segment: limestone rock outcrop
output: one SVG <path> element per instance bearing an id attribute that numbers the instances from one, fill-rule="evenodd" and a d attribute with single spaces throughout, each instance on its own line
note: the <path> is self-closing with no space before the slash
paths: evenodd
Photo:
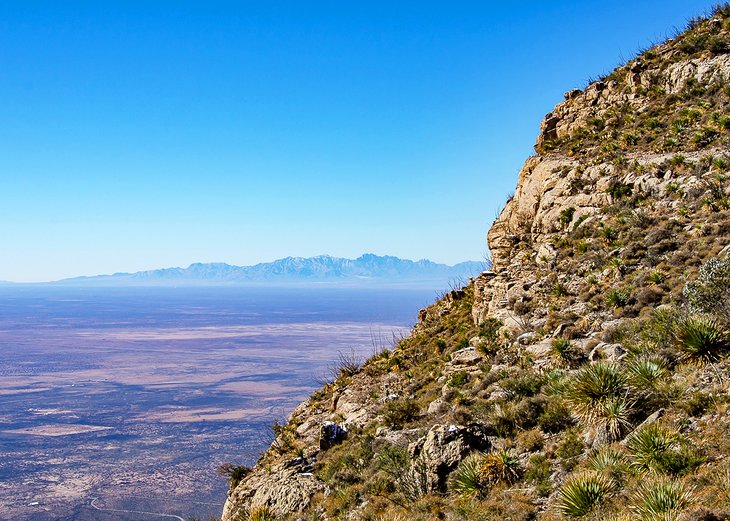
<path id="1" fill-rule="evenodd" d="M 223 519 L 246 519 L 249 512 L 261 507 L 269 507 L 274 515 L 281 516 L 305 509 L 310 503 L 312 496 L 318 493 L 328 493 L 328 488 L 324 482 L 312 473 L 311 462 L 303 458 L 299 457 L 274 465 L 270 468 L 262 467 L 257 468 L 232 490 L 224 507 Z"/>
<path id="2" fill-rule="evenodd" d="M 409 452 L 413 461 L 413 466 L 425 472 L 425 482 L 429 490 L 442 491 L 446 490 L 446 482 L 449 475 L 466 456 L 473 451 L 488 451 L 491 446 L 485 427 L 480 425 L 457 426 L 453 425 L 434 425 L 425 436 L 409 446 Z"/>

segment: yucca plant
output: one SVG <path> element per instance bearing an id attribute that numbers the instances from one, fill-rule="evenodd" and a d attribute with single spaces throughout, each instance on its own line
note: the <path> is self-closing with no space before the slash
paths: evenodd
<path id="1" fill-rule="evenodd" d="M 561 488 L 557 502 L 558 509 L 565 515 L 569 517 L 581 517 L 588 514 L 607 500 L 614 493 L 614 485 L 611 480 L 604 476 L 599 474 L 589 473 L 576 476 L 568 480 Z"/>
<path id="2" fill-rule="evenodd" d="M 468 498 L 476 497 L 481 495 L 485 487 L 485 483 L 483 482 L 482 467 L 484 455 L 478 452 L 474 452 L 461 461 L 459 465 L 450 478 L 450 489 L 455 493 L 463 497 Z"/>
<path id="3" fill-rule="evenodd" d="M 656 423 L 654 423 L 640 429 L 629 437 L 626 442 L 626 445 L 631 457 L 630 467 L 635 470 L 642 472 L 649 471 L 660 471 L 664 469 L 667 454 L 677 449 L 681 440 L 681 435 L 675 431 L 667 429 Z"/>
<path id="4" fill-rule="evenodd" d="M 551 349 L 554 356 L 557 360 L 569 365 L 571 365 L 576 360 L 577 356 L 576 350 L 570 341 L 570 340 L 563 338 L 555 338 L 551 344 Z"/>
<path id="5" fill-rule="evenodd" d="M 667 275 L 662 272 L 658 271 L 652 271 L 647 277 L 647 278 L 651 283 L 656 285 L 661 284 L 666 280 L 666 276 Z"/>
<path id="6" fill-rule="evenodd" d="M 623 483 L 625 474 L 628 470 L 628 461 L 625 456 L 621 451 L 611 448 L 605 448 L 597 454 L 590 458 L 588 462 L 589 467 L 596 472 L 609 478 L 617 486 Z"/>
<path id="7" fill-rule="evenodd" d="M 277 521 L 277 517 L 275 516 L 272 510 L 268 505 L 264 505 L 256 508 L 251 511 L 248 517 L 248 521 Z"/>
<path id="8" fill-rule="evenodd" d="M 627 390 L 627 377 L 617 365 L 606 363 L 599 363 L 583 367 L 573 379 L 565 394 L 565 399 L 583 423 L 589 425 L 594 425 L 601 422 L 604 410 L 603 403 L 609 400 L 626 396 Z"/>
<path id="9" fill-rule="evenodd" d="M 629 295 L 627 292 L 615 289 L 611 289 L 605 294 L 604 301 L 607 306 L 611 308 L 623 307 L 628 303 L 629 299 Z"/>
<path id="10" fill-rule="evenodd" d="M 590 458 L 588 463 L 591 468 L 597 472 L 603 472 L 609 469 L 618 467 L 625 468 L 628 462 L 624 454 L 619 450 L 612 448 L 605 448 Z"/>
<path id="11" fill-rule="evenodd" d="M 680 482 L 671 480 L 661 480 L 642 484 L 633 498 L 631 509 L 643 521 L 668 521 L 677 519 L 679 513 L 692 503 L 692 492 Z"/>
<path id="12" fill-rule="evenodd" d="M 545 374 L 545 385 L 543 389 L 543 392 L 548 395 L 562 395 L 566 393 L 569 387 L 570 379 L 567 373 L 559 369 L 555 369 Z"/>
<path id="13" fill-rule="evenodd" d="M 625 397 L 610 397 L 597 405 L 597 411 L 593 419 L 595 426 L 604 431 L 609 442 L 621 439 L 628 431 L 632 425 L 630 419 L 633 412 L 633 402 L 631 402 Z"/>
<path id="14" fill-rule="evenodd" d="M 703 365 L 709 363 L 716 362 L 730 351 L 730 335 L 715 321 L 708 317 L 700 315 L 691 315 L 679 320 L 676 324 L 673 331 L 675 344 L 680 351 L 683 359 L 688 362 Z"/>
<path id="15" fill-rule="evenodd" d="M 629 383 L 639 391 L 651 389 L 662 379 L 666 376 L 667 372 L 664 360 L 660 356 L 645 355 L 634 359 L 627 365 L 626 370 L 629 379 Z"/>
<path id="16" fill-rule="evenodd" d="M 491 452 L 482 458 L 481 473 L 484 480 L 488 483 L 494 483 L 503 482 L 511 484 L 515 482 L 520 476 L 522 469 L 518 458 L 510 449 L 501 449 L 495 452 Z"/>

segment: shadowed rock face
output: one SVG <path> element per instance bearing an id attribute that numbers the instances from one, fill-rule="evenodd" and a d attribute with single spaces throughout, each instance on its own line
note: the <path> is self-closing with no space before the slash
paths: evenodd
<path id="1" fill-rule="evenodd" d="M 425 436 L 410 445 L 409 450 L 415 472 L 424 472 L 426 485 L 430 491 L 446 491 L 446 482 L 449 475 L 467 455 L 473 451 L 488 451 L 491 447 L 486 428 L 479 425 L 460 426 L 452 425 L 434 425 Z"/>
<path id="2" fill-rule="evenodd" d="M 316 447 L 318 462 L 349 461 L 338 451 L 408 447 L 407 462 L 399 471 L 423 494 L 445 506 L 450 476 L 469 453 L 516 447 L 515 465 L 524 469 L 536 449 L 518 435 L 532 429 L 537 447 L 549 437 L 552 449 L 539 454 L 550 462 L 550 499 L 533 491 L 534 483 L 525 482 L 509 490 L 532 491 L 529 514 L 512 517 L 503 500 L 504 518 L 532 519 L 549 510 L 568 472 L 552 450 L 559 444 L 574 444 L 584 460 L 589 450 L 624 438 L 654 414 L 654 409 L 619 418 L 617 425 L 585 426 L 574 411 L 567 411 L 562 418 L 547 418 L 540 427 L 537 420 L 553 397 L 524 385 L 542 371 L 559 371 L 562 377 L 574 378 L 580 367 L 617 368 L 629 358 L 629 349 L 614 340 L 615 332 L 680 297 L 688 272 L 726 248 L 730 231 L 730 195 L 723 176 L 730 161 L 730 122 L 718 114 L 730 112 L 730 43 L 730 20 L 707 21 L 700 29 L 721 42 L 698 50 L 691 32 L 647 52 L 586 89 L 570 91 L 541 124 L 535 155 L 527 160 L 520 172 L 516 189 L 487 234 L 493 265 L 460 291 L 451 292 L 422 312 L 411 334 L 386 355 L 374 356 L 356 376 L 335 381 L 294 411 L 288 422 L 296 440 L 307 448 L 317 443 L 322 422 L 336 421 L 348 427 L 349 435 L 341 447 Z M 222 521 L 233 521 L 232 514 L 263 503 L 253 497 L 249 478 L 231 491 Z M 309 507 L 304 499 L 291 505 L 272 492 L 265 499 L 277 512 L 293 514 Z M 289 467 L 272 467 L 268 482 L 277 490 L 293 479 Z M 375 499 L 365 494 L 347 517 L 355 520 Z M 363 465 L 355 479 L 359 484 L 373 484 L 364 473 L 378 467 Z M 273 448 L 262 459 L 262 466 L 282 460 Z M 313 490 L 327 494 L 325 472 Z M 702 370 L 697 382 L 712 377 L 709 369 Z M 508 435 L 502 420 L 518 426 Z M 481 410 L 467 410 L 471 401 L 486 407 Z M 398 485 L 401 477 L 389 475 L 391 484 Z M 482 414 L 481 422 L 469 421 Z"/>

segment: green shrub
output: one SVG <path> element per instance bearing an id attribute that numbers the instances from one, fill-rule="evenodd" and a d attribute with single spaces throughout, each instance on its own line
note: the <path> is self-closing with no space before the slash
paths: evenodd
<path id="1" fill-rule="evenodd" d="M 527 397 L 532 396 L 539 392 L 544 382 L 544 378 L 536 373 L 528 372 L 526 373 L 522 373 L 516 376 L 503 379 L 500 383 L 501 387 L 515 397 Z"/>
<path id="2" fill-rule="evenodd" d="M 713 128 L 704 127 L 697 131 L 693 136 L 691 142 L 700 147 L 704 147 L 712 143 L 719 136 L 719 132 Z"/>
<path id="3" fill-rule="evenodd" d="M 576 476 L 568 480 L 561 488 L 557 502 L 558 509 L 565 515 L 569 517 L 582 517 L 590 513 L 602 504 L 612 495 L 614 487 L 610 480 L 603 476 L 591 473 Z"/>
<path id="4" fill-rule="evenodd" d="M 593 420 L 593 425 L 605 434 L 608 441 L 614 441 L 620 439 L 631 427 L 631 419 L 634 403 L 630 401 L 624 396 L 615 396 L 602 401 L 598 404 L 598 410 Z"/>
<path id="5" fill-rule="evenodd" d="M 489 317 L 482 322 L 479 326 L 479 336 L 488 340 L 489 341 L 496 341 L 498 332 L 503 325 L 502 321 L 495 318 Z"/>
<path id="6" fill-rule="evenodd" d="M 449 380 L 448 385 L 455 388 L 461 387 L 469 381 L 469 374 L 465 371 L 459 371 L 452 374 Z"/>
<path id="7" fill-rule="evenodd" d="M 598 117 L 592 117 L 587 120 L 588 125 L 593 129 L 596 131 L 600 131 L 604 129 L 605 128 L 605 124 L 604 120 Z"/>
<path id="8" fill-rule="evenodd" d="M 230 479 L 231 487 L 233 488 L 246 476 L 251 472 L 251 468 L 242 464 L 241 466 L 237 466 L 232 469 L 230 473 Z"/>
<path id="9" fill-rule="evenodd" d="M 387 426 L 396 428 L 400 428 L 404 425 L 412 421 L 418 416 L 419 410 L 417 402 L 411 399 L 395 399 L 387 402 L 382 411 L 383 418 Z"/>
<path id="10" fill-rule="evenodd" d="M 712 395 L 698 391 L 691 394 L 682 400 L 677 404 L 681 410 L 683 410 L 689 417 L 697 417 L 702 415 L 713 403 L 713 399 Z"/>
<path id="11" fill-rule="evenodd" d="M 692 503 L 692 493 L 678 481 L 661 480 L 641 484 L 633 499 L 632 509 L 642 521 L 664 521 L 676 519 L 679 513 Z"/>
<path id="12" fill-rule="evenodd" d="M 663 283 L 666 279 L 666 275 L 663 273 L 659 271 L 653 271 L 647 276 L 647 280 L 653 284 L 658 285 Z"/>
<path id="13" fill-rule="evenodd" d="M 217 473 L 221 476 L 228 477 L 231 489 L 235 488 L 239 482 L 251 472 L 251 468 L 244 465 L 237 466 L 231 463 L 222 463 L 217 469 Z"/>
<path id="14" fill-rule="evenodd" d="M 547 403 L 541 415 L 537 418 L 537 425 L 544 431 L 550 433 L 558 433 L 570 427 L 574 424 L 571 412 L 562 399 L 556 398 L 550 398 Z"/>
<path id="15" fill-rule="evenodd" d="M 730 256 L 710 259 L 701 266 L 696 280 L 687 283 L 684 288 L 683 293 L 692 312 L 716 313 L 727 316 L 730 311 Z"/>
<path id="16" fill-rule="evenodd" d="M 629 300 L 629 296 L 627 292 L 615 289 L 611 289 L 605 294 L 604 301 L 607 306 L 611 308 L 623 307 L 627 304 Z"/>
<path id="17" fill-rule="evenodd" d="M 529 457 L 527 466 L 524 473 L 523 478 L 527 483 L 532 483 L 535 487 L 535 491 L 539 497 L 547 497 L 550 493 L 552 488 L 552 484 L 550 480 L 551 472 L 550 461 L 542 454 L 535 454 Z"/>
<path id="18" fill-rule="evenodd" d="M 630 196 L 632 193 L 632 186 L 618 181 L 614 181 L 608 186 L 607 193 L 615 200 L 621 199 L 623 197 Z"/>
<path id="19" fill-rule="evenodd" d="M 388 482 L 380 485 L 381 488 L 395 488 L 408 501 L 415 501 L 427 493 L 427 479 L 423 461 L 419 458 L 412 464 L 407 450 L 396 446 L 387 445 L 378 452 L 376 463 L 376 468 L 384 473 L 388 478 Z"/>
<path id="20" fill-rule="evenodd" d="M 534 452 L 542 449 L 545 442 L 545 437 L 539 429 L 530 429 L 520 433 L 517 438 L 518 444 L 525 450 L 529 452 Z"/>
<path id="21" fill-rule="evenodd" d="M 590 247 L 590 243 L 588 241 L 584 240 L 580 240 L 575 243 L 575 252 L 581 255 L 584 254 L 588 251 Z"/>
<path id="22" fill-rule="evenodd" d="M 677 321 L 674 328 L 674 339 L 675 345 L 679 350 L 683 359 L 691 363 L 702 364 L 715 362 L 727 354 L 730 349 L 730 338 L 725 330 L 714 320 L 705 316 L 691 315 Z"/>
<path id="23" fill-rule="evenodd" d="M 575 207 L 569 207 L 562 210 L 559 217 L 559 220 L 563 228 L 571 222 L 572 222 L 575 211 Z"/>
<path id="24" fill-rule="evenodd" d="M 630 436 L 627 440 L 626 446 L 631 455 L 631 468 L 640 471 L 646 471 L 656 469 L 659 465 L 659 461 L 661 457 L 678 443 L 679 437 L 677 433 L 669 431 L 655 423 L 641 429 Z"/>
<path id="25" fill-rule="evenodd" d="M 358 354 L 352 349 L 348 352 L 339 351 L 337 361 L 332 369 L 332 374 L 335 379 L 339 377 L 351 377 L 358 373 L 362 367 L 362 361 Z"/>
<path id="26" fill-rule="evenodd" d="M 649 390 L 653 389 L 658 382 L 664 378 L 667 374 L 665 362 L 661 357 L 648 355 L 636 358 L 627 365 L 626 370 L 631 386 L 640 391 Z"/>
<path id="27" fill-rule="evenodd" d="M 584 444 L 578 433 L 573 430 L 567 432 L 557 448 L 555 453 L 560 459 L 561 466 L 567 470 L 572 470 L 576 464 L 579 457 L 583 454 Z"/>
<path id="28" fill-rule="evenodd" d="M 552 285 L 551 290 L 552 295 L 556 297 L 562 297 L 567 296 L 568 293 L 566 288 L 564 284 L 560 282 L 556 282 L 556 283 Z"/>
<path id="29" fill-rule="evenodd" d="M 602 237 L 606 244 L 610 245 L 615 242 L 618 238 L 618 232 L 614 229 L 610 227 L 603 227 L 600 232 L 601 237 Z"/>
<path id="30" fill-rule="evenodd" d="M 625 476 L 629 469 L 628 462 L 623 453 L 618 450 L 610 448 L 605 448 L 590 458 L 588 463 L 590 468 L 596 472 L 607 477 L 619 487 L 623 484 Z"/>

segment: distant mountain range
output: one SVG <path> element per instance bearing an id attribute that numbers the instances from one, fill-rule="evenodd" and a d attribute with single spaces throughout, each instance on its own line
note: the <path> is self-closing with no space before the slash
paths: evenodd
<path id="1" fill-rule="evenodd" d="M 466 280 L 481 273 L 487 267 L 484 262 L 468 261 L 451 266 L 426 260 L 413 261 L 392 256 L 380 256 L 372 254 L 365 254 L 356 259 L 341 258 L 324 255 L 308 258 L 290 257 L 251 266 L 237 266 L 224 263 L 195 263 L 186 268 L 168 268 L 130 273 L 117 273 L 110 275 L 87 276 L 65 279 L 51 283 L 57 285 L 137 286 L 216 285 L 271 284 L 294 284 L 326 283 L 345 285 L 399 284 L 417 286 L 445 285 L 454 280 Z"/>

